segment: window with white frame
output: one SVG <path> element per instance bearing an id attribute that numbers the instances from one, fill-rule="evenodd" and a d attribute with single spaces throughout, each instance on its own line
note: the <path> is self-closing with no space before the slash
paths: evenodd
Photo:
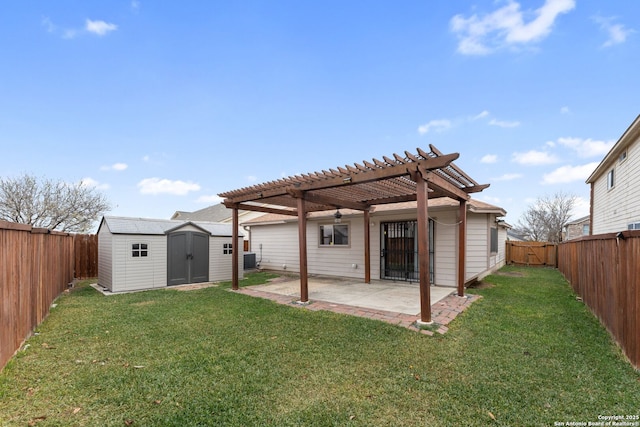
<path id="1" fill-rule="evenodd" d="M 498 229 L 494 227 L 491 228 L 490 237 L 490 252 L 493 253 L 497 253 L 498 251 Z"/>
<path id="2" fill-rule="evenodd" d="M 615 185 L 615 170 L 613 169 L 611 169 L 607 175 L 607 188 L 608 190 L 612 189 Z"/>
<path id="3" fill-rule="evenodd" d="M 148 255 L 148 244 L 144 243 L 132 243 L 132 257 L 136 258 L 141 257 L 147 257 Z"/>
<path id="4" fill-rule="evenodd" d="M 320 246 L 349 246 L 349 228 L 348 224 L 324 224 L 319 226 L 319 236 Z"/>
<path id="5" fill-rule="evenodd" d="M 628 226 L 628 230 L 640 230 L 640 222 L 636 222 L 634 223 L 630 223 Z"/>

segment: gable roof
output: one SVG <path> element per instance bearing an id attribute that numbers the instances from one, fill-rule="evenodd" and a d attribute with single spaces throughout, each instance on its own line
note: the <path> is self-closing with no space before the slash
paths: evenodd
<path id="1" fill-rule="evenodd" d="M 192 225 L 198 228 L 212 236 L 223 237 L 232 237 L 232 225 L 212 222 L 198 221 L 175 220 L 140 218 L 126 217 L 104 216 L 98 229 L 98 234 L 103 225 L 107 226 L 109 231 L 113 234 L 148 235 L 163 235 L 187 225 Z"/>
<path id="2" fill-rule="evenodd" d="M 636 118 L 610 150 L 605 157 L 586 181 L 587 185 L 594 182 L 616 162 L 620 156 L 629 146 L 640 138 L 640 114 Z"/>
<path id="3" fill-rule="evenodd" d="M 171 218 L 173 221 L 178 219 L 183 220 L 201 221 L 214 222 L 219 222 L 228 219 L 231 215 L 231 210 L 222 204 L 213 205 L 193 212 L 181 211 L 176 211 Z"/>

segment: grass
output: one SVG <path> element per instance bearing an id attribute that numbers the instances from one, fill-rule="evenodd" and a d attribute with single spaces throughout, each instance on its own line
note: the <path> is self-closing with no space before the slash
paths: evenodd
<path id="1" fill-rule="evenodd" d="M 430 337 L 382 322 L 325 312 L 316 312 L 230 292 L 228 284 L 192 291 L 160 290 L 105 297 L 85 285 L 57 299 L 58 306 L 0 375 L 0 425 L 7 426 L 128 425 L 339 426 L 552 425 L 556 422 L 596 422 L 599 415 L 638 415 L 640 398 L 640 375 L 627 363 L 604 329 L 577 299 L 557 270 L 506 268 L 484 280 L 493 285 L 472 291 L 484 296 L 452 323 L 446 335 Z M 269 276 L 262 273 L 249 276 L 242 284 L 264 282 Z"/>

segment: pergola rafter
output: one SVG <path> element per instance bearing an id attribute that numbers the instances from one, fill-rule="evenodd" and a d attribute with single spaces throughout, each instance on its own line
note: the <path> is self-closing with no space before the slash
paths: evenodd
<path id="1" fill-rule="evenodd" d="M 347 208 L 365 212 L 365 283 L 370 281 L 369 232 L 369 208 L 375 205 L 411 201 L 418 201 L 418 253 L 421 274 L 420 278 L 422 321 L 430 321 L 428 274 L 423 274 L 424 264 L 428 273 L 428 250 L 427 199 L 447 197 L 460 201 L 459 263 L 464 263 L 466 224 L 466 203 L 470 198 L 469 194 L 484 190 L 489 184 L 479 184 L 453 163 L 460 157 L 458 153 L 444 154 L 431 144 L 428 151 L 418 148 L 416 153 L 404 152 L 404 156 L 394 153 L 391 157 L 383 156 L 381 160 L 375 159 L 315 172 L 297 175 L 218 194 L 224 198 L 224 204 L 235 212 L 239 209 L 298 216 L 299 233 L 301 286 L 301 300 L 306 303 L 308 296 L 307 286 L 306 243 L 306 215 L 310 212 Z M 459 264 L 458 292 L 461 296 L 464 291 L 464 266 Z M 233 283 L 234 290 L 238 287 L 237 264 L 237 251 L 233 251 L 235 265 Z M 232 218 L 237 231 L 237 213 Z"/>

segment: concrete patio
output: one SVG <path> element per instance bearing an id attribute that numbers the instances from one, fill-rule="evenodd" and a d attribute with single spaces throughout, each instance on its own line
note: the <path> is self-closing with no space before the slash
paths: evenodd
<path id="1" fill-rule="evenodd" d="M 373 281 L 369 285 L 357 279 L 309 277 L 308 282 L 309 304 L 299 306 L 315 311 L 324 310 L 380 320 L 406 327 L 432 336 L 434 330 L 442 334 L 448 330 L 447 325 L 459 314 L 480 297 L 476 295 L 457 296 L 455 288 L 430 286 L 431 300 L 431 312 L 434 325 L 433 330 L 418 328 L 415 323 L 420 317 L 419 284 L 388 281 Z M 296 304 L 300 298 L 300 278 L 283 276 L 272 280 L 267 284 L 240 288 L 237 292 L 268 299 L 283 304 Z"/>

